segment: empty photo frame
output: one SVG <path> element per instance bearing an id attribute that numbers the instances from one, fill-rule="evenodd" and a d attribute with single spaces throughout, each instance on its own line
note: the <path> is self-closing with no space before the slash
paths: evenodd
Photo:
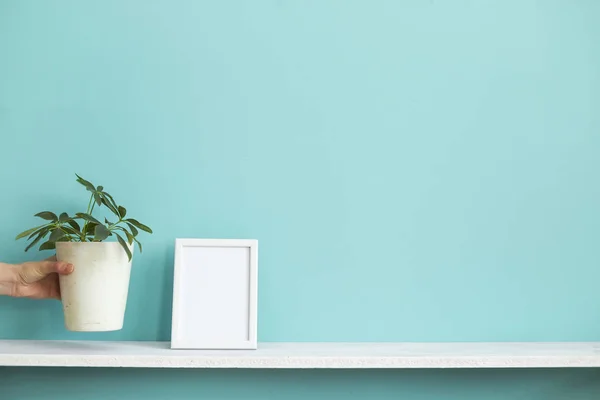
<path id="1" fill-rule="evenodd" d="M 232 239 L 176 239 L 175 254 L 173 303 L 171 340 L 171 349 L 257 349 L 257 289 L 258 267 L 258 240 Z"/>

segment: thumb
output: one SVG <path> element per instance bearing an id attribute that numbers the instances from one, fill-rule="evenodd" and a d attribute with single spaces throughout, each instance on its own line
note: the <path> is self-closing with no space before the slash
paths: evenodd
<path id="1" fill-rule="evenodd" d="M 40 261 L 38 262 L 28 262 L 23 264 L 19 271 L 19 276 L 22 282 L 28 284 L 41 280 L 46 276 L 53 273 L 69 274 L 72 270 L 72 265 L 64 262 L 52 261 Z"/>

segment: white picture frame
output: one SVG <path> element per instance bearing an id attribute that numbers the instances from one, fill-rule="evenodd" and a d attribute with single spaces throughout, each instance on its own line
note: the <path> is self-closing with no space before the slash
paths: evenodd
<path id="1" fill-rule="evenodd" d="M 171 337 L 171 349 L 257 349 L 257 341 L 258 240 L 253 239 L 209 239 L 179 238 L 175 240 L 173 297 Z"/>

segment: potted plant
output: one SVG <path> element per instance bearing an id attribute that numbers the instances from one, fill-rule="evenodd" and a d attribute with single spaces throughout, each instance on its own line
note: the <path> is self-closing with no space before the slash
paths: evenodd
<path id="1" fill-rule="evenodd" d="M 24 238 L 31 241 L 25 251 L 40 243 L 39 250 L 56 250 L 56 260 L 74 264 L 74 273 L 60 277 L 59 283 L 66 328 L 72 331 L 107 331 L 120 330 L 123 325 L 129 286 L 131 268 L 135 241 L 141 254 L 143 247 L 138 239 L 139 231 L 152 233 L 151 229 L 137 220 L 128 216 L 126 208 L 118 204 L 102 186 L 96 186 L 76 174 L 77 182 L 84 186 L 90 194 L 87 210 L 70 215 L 65 212 L 58 214 L 48 211 L 38 212 L 35 216 L 45 220 L 43 224 L 27 230 L 17 235 L 16 240 Z M 102 207 L 115 217 L 104 218 L 104 223 L 92 215 Z"/>

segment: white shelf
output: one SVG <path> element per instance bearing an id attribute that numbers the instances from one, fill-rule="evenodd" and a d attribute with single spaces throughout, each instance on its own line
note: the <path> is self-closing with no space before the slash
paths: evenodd
<path id="1" fill-rule="evenodd" d="M 580 343 L 355 343 L 259 343 L 258 350 L 170 350 L 170 342 L 121 342 L 0 340 L 0 366 L 95 367 L 168 368 L 334 368 L 340 369 L 357 368 L 547 368 L 570 367 L 600 367 L 600 342 Z"/>

